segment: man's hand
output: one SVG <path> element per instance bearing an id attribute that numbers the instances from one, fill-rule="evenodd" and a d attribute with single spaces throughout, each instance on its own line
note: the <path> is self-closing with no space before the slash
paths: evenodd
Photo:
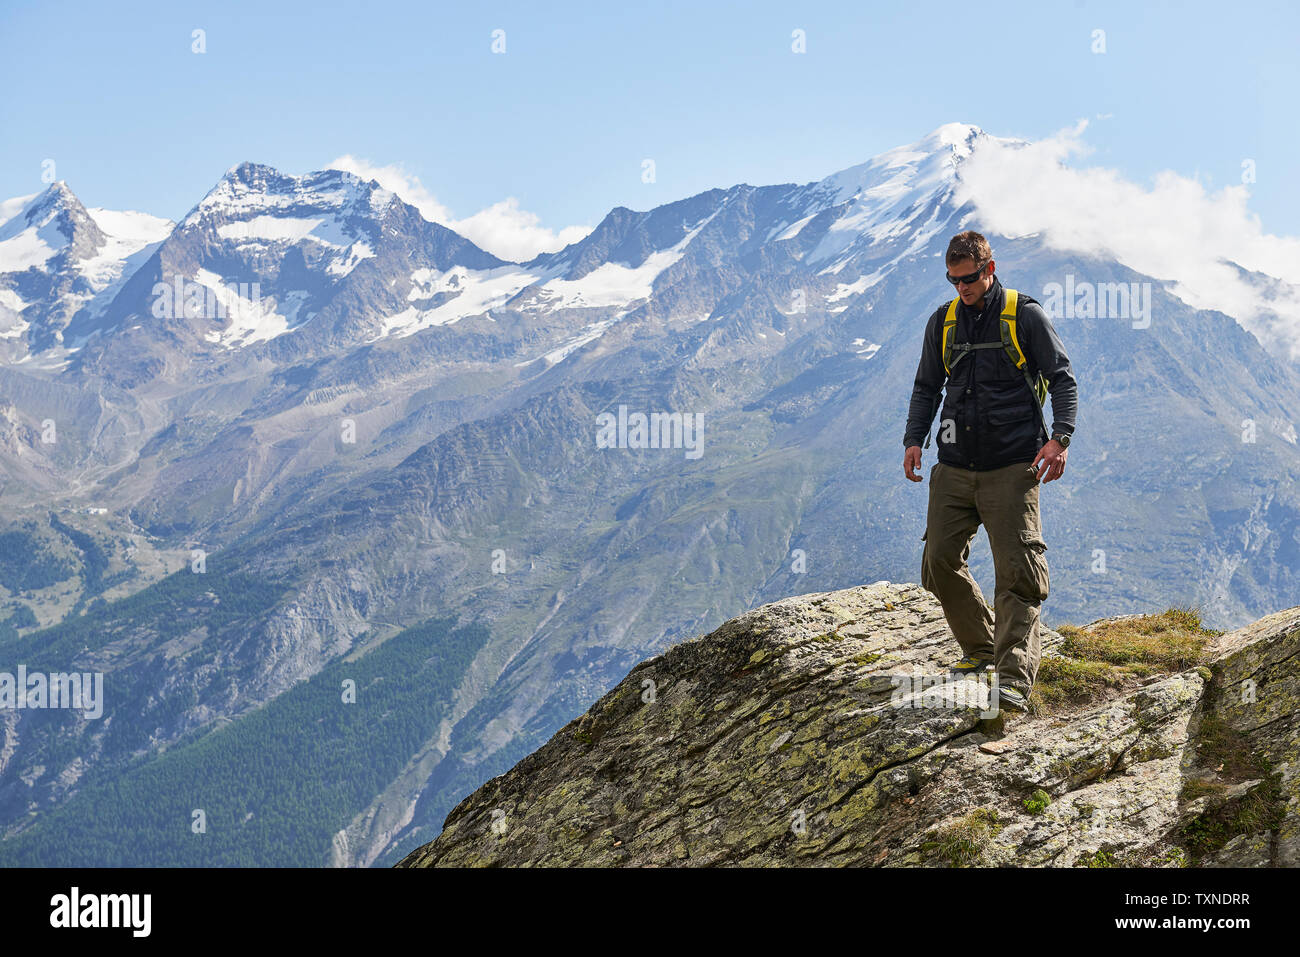
<path id="1" fill-rule="evenodd" d="M 1068 451 L 1055 440 L 1051 440 L 1040 449 L 1032 467 L 1038 480 L 1044 482 L 1049 482 L 1058 478 L 1064 473 Z"/>
<path id="2" fill-rule="evenodd" d="M 915 445 L 906 448 L 904 459 L 904 469 L 906 477 L 913 482 L 919 482 L 924 479 L 920 474 L 914 474 L 921 468 L 921 457 L 922 451 L 921 446 Z"/>

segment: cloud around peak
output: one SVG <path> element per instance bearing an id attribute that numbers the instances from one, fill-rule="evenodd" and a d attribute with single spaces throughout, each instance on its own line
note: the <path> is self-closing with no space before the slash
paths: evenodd
<path id="1" fill-rule="evenodd" d="M 425 218 L 455 231 L 486 251 L 506 260 L 527 261 L 544 252 L 554 252 L 586 236 L 593 226 L 571 226 L 555 231 L 543 226 L 537 214 L 521 209 L 515 197 L 509 197 L 460 220 L 424 186 L 418 177 L 397 164 L 381 166 L 349 154 L 334 159 L 326 167 L 352 173 L 366 180 L 374 180 L 420 211 Z"/>
<path id="2" fill-rule="evenodd" d="M 1236 319 L 1275 354 L 1300 359 L 1300 239 L 1266 234 L 1258 217 L 1248 209 L 1249 187 L 1240 183 L 1209 192 L 1199 181 L 1168 170 L 1157 174 L 1150 188 L 1126 179 L 1113 169 L 1071 167 L 1067 161 L 1093 152 L 1083 138 L 1089 122 L 1083 121 L 1036 142 L 1017 144 L 990 138 L 962 164 L 954 199 L 973 202 L 984 232 L 1011 237 L 1037 234 L 1052 248 L 1112 258 L 1139 272 L 1170 283 L 1170 291 L 1195 308 L 1219 310 Z M 1262 282 L 1242 270 L 1263 274 L 1279 282 Z"/>

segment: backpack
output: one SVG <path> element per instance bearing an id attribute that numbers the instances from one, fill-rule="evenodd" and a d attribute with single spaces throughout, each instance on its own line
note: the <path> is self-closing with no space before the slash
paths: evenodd
<path id="1" fill-rule="evenodd" d="M 1016 331 L 1019 297 L 1017 290 L 1004 287 L 1005 299 L 999 318 L 1001 336 L 1000 341 L 977 343 L 954 343 L 959 297 L 954 298 L 948 305 L 941 333 L 942 353 L 945 370 L 951 377 L 952 369 L 968 352 L 976 349 L 1003 348 L 1015 367 L 1020 369 L 1029 388 L 1036 400 L 1036 406 L 1043 430 L 1049 438 L 1051 434 L 1043 413 L 1043 407 L 1048 391 L 1048 382 L 1041 372 L 1037 372 L 1035 377 L 1031 377 L 1026 358 L 1019 345 Z M 929 435 L 925 445 L 929 445 Z"/>

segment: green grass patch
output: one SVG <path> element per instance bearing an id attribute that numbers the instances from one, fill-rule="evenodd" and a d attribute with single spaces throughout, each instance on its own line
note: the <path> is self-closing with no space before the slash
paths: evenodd
<path id="1" fill-rule="evenodd" d="M 1185 851 L 1180 846 L 1163 847 L 1156 845 L 1142 850 L 1121 855 L 1115 859 L 1115 866 L 1125 868 L 1184 868 L 1190 865 Z"/>
<path id="2" fill-rule="evenodd" d="M 1209 640 L 1223 632 L 1202 628 L 1199 610 L 1172 607 L 1161 613 L 1107 622 L 1086 630 L 1067 625 L 1057 629 L 1064 639 L 1060 648 L 1061 653 L 1069 657 L 1122 665 L 1143 665 L 1170 673 L 1181 671 L 1200 663 Z"/>
<path id="3" fill-rule="evenodd" d="M 980 866 L 983 862 L 989 845 L 996 834 L 1002 829 L 1003 825 L 999 820 L 996 810 L 988 808 L 976 808 L 959 820 L 934 833 L 935 840 L 924 843 L 921 849 L 935 851 L 953 867 Z"/>
<path id="4" fill-rule="evenodd" d="M 1044 657 L 1030 699 L 1031 713 L 1052 714 L 1083 708 L 1109 700 L 1137 687 L 1146 679 L 1183 671 L 1203 661 L 1209 641 L 1223 631 L 1203 628 L 1198 609 L 1173 606 L 1164 612 L 1103 623 L 1089 629 L 1065 624 L 1054 629 L 1064 637 L 1056 655 Z"/>
<path id="5" fill-rule="evenodd" d="M 1281 775 L 1275 773 L 1237 799 L 1213 806 L 1183 825 L 1180 831 L 1181 838 L 1194 865 L 1219 850 L 1235 837 L 1246 834 L 1256 834 L 1280 828 L 1285 816 L 1285 795 L 1281 786 Z"/>
<path id="6" fill-rule="evenodd" d="M 1128 669 L 1105 662 L 1080 660 L 1069 658 L 1044 657 L 1041 661 L 1036 683 L 1029 698 L 1031 714 L 1053 714 L 1080 709 L 1109 699 L 1138 685 L 1141 679 Z"/>

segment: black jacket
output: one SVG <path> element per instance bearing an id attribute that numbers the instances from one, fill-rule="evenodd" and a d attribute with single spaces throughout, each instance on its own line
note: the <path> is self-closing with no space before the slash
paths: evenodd
<path id="1" fill-rule="evenodd" d="M 939 463 L 978 471 L 994 469 L 1021 462 L 1031 463 L 1046 440 L 1036 407 L 1037 402 L 1023 376 L 1003 349 L 983 349 L 970 352 L 956 364 L 947 386 L 935 440 Z M 1038 302 L 1021 290 L 1016 337 L 1026 356 L 1031 378 L 1040 370 L 1048 380 L 1052 414 L 1052 433 L 1074 433 L 1078 388 L 1065 350 L 1044 310 Z M 940 340 L 948 304 L 947 300 L 929 317 L 909 408 L 904 447 L 923 444 L 930 429 L 938 399 L 946 378 Z M 1000 341 L 999 316 L 1006 296 L 996 275 L 980 310 L 958 302 L 954 342 Z M 950 419 L 954 428 L 944 429 Z"/>

